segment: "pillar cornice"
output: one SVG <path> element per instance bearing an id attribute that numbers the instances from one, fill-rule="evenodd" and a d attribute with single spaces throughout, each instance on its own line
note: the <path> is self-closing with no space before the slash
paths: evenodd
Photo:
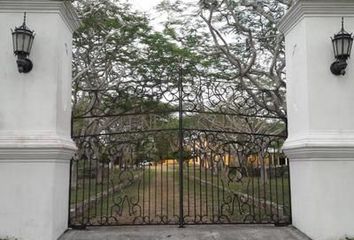
<path id="1" fill-rule="evenodd" d="M 292 159 L 292 161 L 306 160 L 309 161 L 317 160 L 326 161 L 334 161 L 338 160 L 345 161 L 354 161 L 354 131 L 338 132 L 324 131 L 322 132 L 312 132 L 308 134 L 304 134 L 300 136 L 293 136 L 287 139 L 283 147 L 283 149 L 287 156 Z"/>
<path id="2" fill-rule="evenodd" d="M 21 136 L 15 133 L 1 134 L 0 137 L 0 163 L 10 162 L 13 163 L 20 161 L 21 162 L 43 162 L 47 161 L 51 162 L 56 161 L 54 162 L 62 161 L 67 162 L 73 155 L 77 149 L 75 143 L 69 138 L 63 136 L 59 136 L 54 133 L 50 132 L 40 132 L 34 133 L 29 134 L 23 133 Z"/>
<path id="3" fill-rule="evenodd" d="M 305 16 L 310 17 L 319 17 L 323 16 L 330 17 L 343 17 L 354 16 L 354 1 L 350 0 L 339 0 L 335 1 L 331 0 L 297 0 L 294 4 L 283 18 L 279 23 L 278 27 L 280 31 L 286 34 L 304 18 Z"/>
<path id="4" fill-rule="evenodd" d="M 342 162 L 354 162 L 354 147 L 324 146 L 311 146 L 307 145 L 302 147 L 298 146 L 293 148 L 289 148 L 284 151 L 288 158 L 290 158 L 292 162 L 302 161 L 307 162 L 337 162 L 335 161 Z"/>
<path id="5" fill-rule="evenodd" d="M 71 3 L 69 1 L 57 0 L 15 0 L 17 1 L 11 0 L 0 1 L 0 13 L 13 12 L 22 12 L 26 11 L 28 13 L 50 13 L 59 14 L 72 32 L 79 28 L 81 23 L 75 10 Z"/>
<path id="6" fill-rule="evenodd" d="M 6 149 L 6 148 L 1 149 L 0 158 L 0 165 L 2 164 L 31 163 L 69 163 L 71 158 L 76 150 L 73 149 L 63 148 L 59 145 L 55 147 L 52 146 L 47 148 L 39 148 L 41 147 L 33 148 L 10 148 Z"/>
<path id="7" fill-rule="evenodd" d="M 319 146 L 332 146 L 336 147 L 337 146 L 354 147 L 354 132 L 352 131 L 344 131 L 340 132 L 334 131 L 310 131 L 312 132 L 302 134 L 300 135 L 295 135 L 295 134 L 289 138 L 287 140 L 284 145 L 284 148 L 291 148 L 291 146 L 307 146 L 302 144 L 305 142 L 309 142 L 312 147 L 313 144 L 317 144 Z"/>

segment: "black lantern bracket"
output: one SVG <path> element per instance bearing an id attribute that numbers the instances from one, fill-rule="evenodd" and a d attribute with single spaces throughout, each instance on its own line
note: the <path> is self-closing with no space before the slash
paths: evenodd
<path id="1" fill-rule="evenodd" d="M 16 27 L 14 31 L 12 29 L 12 33 L 13 45 L 14 53 L 17 57 L 17 63 L 18 71 L 21 73 L 27 73 L 31 71 L 33 67 L 33 63 L 32 62 L 28 57 L 30 54 L 32 48 L 33 42 L 35 35 L 34 31 L 30 30 L 26 25 L 26 11 L 24 14 L 24 19 L 23 23 L 20 27 Z"/>
<path id="2" fill-rule="evenodd" d="M 333 38 L 331 38 L 333 47 L 334 55 L 336 59 L 336 61 L 332 63 L 330 68 L 331 72 L 335 75 L 345 75 L 346 71 L 345 70 L 348 64 L 347 63 L 347 59 L 350 58 L 351 51 L 353 42 L 353 36 L 344 30 L 344 17 L 342 17 L 342 27 L 340 32 L 336 34 L 335 34 Z"/>

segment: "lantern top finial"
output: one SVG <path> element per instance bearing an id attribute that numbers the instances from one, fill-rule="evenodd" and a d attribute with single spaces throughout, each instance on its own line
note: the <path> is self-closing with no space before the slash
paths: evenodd
<path id="1" fill-rule="evenodd" d="M 344 25 L 344 17 L 340 18 L 342 19 L 341 22 L 341 29 L 338 33 L 334 35 L 334 39 L 339 38 L 343 36 L 352 37 L 352 34 L 349 33 L 345 30 Z"/>
<path id="2" fill-rule="evenodd" d="M 23 25 L 26 25 L 26 12 L 24 12 L 24 20 Z"/>
<path id="3" fill-rule="evenodd" d="M 34 31 L 31 31 L 26 24 L 27 17 L 27 13 L 25 11 L 24 14 L 24 18 L 23 22 L 21 26 L 15 28 L 15 32 L 16 30 L 20 30 L 30 32 L 33 34 L 34 34 Z"/>
<path id="4" fill-rule="evenodd" d="M 337 35 L 345 34 L 346 35 L 352 35 L 348 33 L 344 28 L 344 17 L 340 18 L 342 19 L 341 22 L 341 29 L 339 33 Z"/>

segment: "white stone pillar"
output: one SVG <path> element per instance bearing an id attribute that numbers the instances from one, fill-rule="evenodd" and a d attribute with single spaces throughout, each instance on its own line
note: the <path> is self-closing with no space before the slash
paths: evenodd
<path id="1" fill-rule="evenodd" d="M 23 240 L 55 240 L 67 229 L 68 211 L 69 176 L 70 160 L 76 148 L 70 137 L 71 89 L 72 32 L 80 25 L 76 15 L 70 3 L 58 0 L 0 0 L 0 140 L 0 239 L 7 236 Z M 25 10 L 27 14 L 27 24 L 36 34 L 30 58 L 34 64 L 33 69 L 30 73 L 22 74 L 17 71 L 16 58 L 13 53 L 11 30 L 21 25 Z"/>
<path id="2" fill-rule="evenodd" d="M 347 75 L 343 76 L 336 76 L 331 73 L 330 66 L 334 59 L 330 37 L 341 30 L 341 17 L 345 17 L 345 29 L 349 32 L 354 32 L 354 0 L 297 0 L 280 24 L 280 30 L 285 34 L 286 42 L 287 86 L 287 102 L 289 135 L 284 147 L 285 152 L 290 159 L 292 216 L 293 225 L 315 240 L 338 240 L 347 237 L 354 237 L 354 59 L 348 59 Z"/>

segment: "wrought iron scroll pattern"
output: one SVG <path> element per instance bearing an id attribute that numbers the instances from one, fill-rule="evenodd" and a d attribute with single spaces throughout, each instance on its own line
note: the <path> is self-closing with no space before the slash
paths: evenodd
<path id="1" fill-rule="evenodd" d="M 267 101 L 271 90 L 259 90 L 241 89 L 237 83 L 196 78 L 188 78 L 179 72 L 178 77 L 165 80 L 122 80 L 96 87 L 77 86 L 76 92 L 78 101 L 75 105 L 73 117 L 73 137 L 79 149 L 71 164 L 70 206 L 70 226 L 132 225 L 139 224 L 178 224 L 237 223 L 263 223 L 286 224 L 290 223 L 289 176 L 287 161 L 280 150 L 286 136 L 286 119 L 281 119 L 274 113 L 259 107 L 248 93 L 251 91 Z"/>

